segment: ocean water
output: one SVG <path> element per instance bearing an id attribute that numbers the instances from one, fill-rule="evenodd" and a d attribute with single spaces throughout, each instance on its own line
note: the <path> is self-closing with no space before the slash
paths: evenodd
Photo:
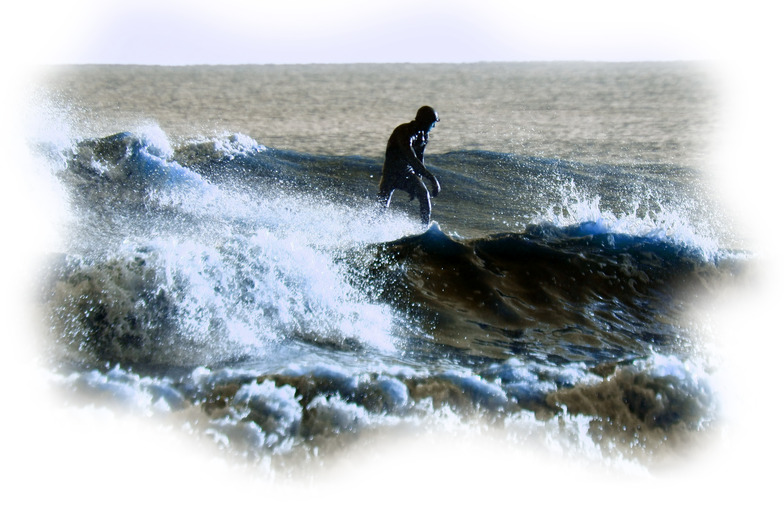
<path id="1" fill-rule="evenodd" d="M 715 385 L 716 359 L 711 332 L 693 314 L 744 275 L 751 257 L 710 188 L 711 140 L 717 129 L 719 99 L 707 69 L 687 63 L 523 63 L 519 64 L 166 67 L 90 66 L 52 68 L 39 84 L 28 145 L 62 203 L 60 246 L 50 252 L 41 276 L 37 307 L 42 323 L 42 357 L 57 395 L 74 408 L 110 408 L 151 419 L 234 461 L 266 473 L 287 474 L 324 465 L 328 458 L 393 437 L 410 440 L 429 434 L 493 433 L 503 444 L 588 460 L 598 465 L 636 472 L 656 467 L 663 458 L 686 454 L 715 435 L 721 423 L 721 398 Z M 430 228 L 420 226 L 417 205 L 398 193 L 384 213 L 375 200 L 387 135 L 425 103 L 436 107 L 442 119 L 432 133 L 424 162 L 441 182 Z"/>

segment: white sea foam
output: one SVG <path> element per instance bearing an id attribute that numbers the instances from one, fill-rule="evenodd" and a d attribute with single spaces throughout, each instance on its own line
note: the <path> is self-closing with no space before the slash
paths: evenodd
<path id="1" fill-rule="evenodd" d="M 624 234 L 640 237 L 644 237 L 687 247 L 700 252 L 707 259 L 713 259 L 720 251 L 719 241 L 710 230 L 698 230 L 697 226 L 689 219 L 683 209 L 672 209 L 658 205 L 656 211 L 650 210 L 643 213 L 639 212 L 640 203 L 632 203 L 630 212 L 616 212 L 602 207 L 602 197 L 594 195 L 589 195 L 576 187 L 573 181 L 561 188 L 562 196 L 560 203 L 549 208 L 532 222 L 553 224 L 559 227 L 564 227 L 581 225 L 586 234 Z"/>
<path id="2" fill-rule="evenodd" d="M 168 378 L 157 378 L 142 376 L 116 366 L 107 371 L 92 370 L 83 372 L 72 372 L 66 375 L 51 374 L 52 382 L 70 391 L 88 395 L 85 399 L 95 403 L 109 404 L 145 415 L 163 415 L 186 407 L 186 401 L 181 392 L 175 388 L 172 380 Z"/>
<path id="3" fill-rule="evenodd" d="M 222 136 L 209 139 L 213 144 L 216 151 L 231 159 L 242 156 L 247 156 L 266 151 L 267 147 L 259 143 L 247 135 L 240 133 L 227 133 Z"/>
<path id="4" fill-rule="evenodd" d="M 235 235 L 218 245 L 197 240 L 160 237 L 139 243 L 127 242 L 105 259 L 77 265 L 73 275 L 87 274 L 93 278 L 91 287 L 113 295 L 102 305 L 110 321 L 147 321 L 146 327 L 137 324 L 135 328 L 153 348 L 146 350 L 156 355 L 147 357 L 154 360 L 169 359 L 183 364 L 205 360 L 225 359 L 233 356 L 261 353 L 268 343 L 290 338 L 314 339 L 339 344 L 349 341 L 393 351 L 392 324 L 393 315 L 388 307 L 368 302 L 346 282 L 328 254 L 286 238 L 280 239 L 264 229 L 251 236 Z M 73 284 L 61 283 L 56 302 L 77 312 L 63 316 L 63 322 L 83 320 L 85 325 L 91 324 L 80 310 L 80 305 L 65 300 L 78 296 L 87 286 L 74 278 Z M 156 335 L 172 324 L 176 331 L 165 336 Z"/>

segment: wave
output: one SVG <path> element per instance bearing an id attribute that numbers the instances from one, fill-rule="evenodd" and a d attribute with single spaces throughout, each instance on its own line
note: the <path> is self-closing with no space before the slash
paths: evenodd
<path id="1" fill-rule="evenodd" d="M 94 258 L 66 254 L 54 269 L 47 297 L 51 309 L 53 329 L 69 354 L 79 361 L 93 366 L 106 362 L 128 365 L 163 365 L 184 366 L 262 356 L 271 345 L 283 339 L 312 341 L 327 346 L 374 345 L 384 349 L 392 346 L 390 334 L 391 315 L 386 307 L 366 301 L 341 278 L 330 257 L 311 248 L 281 240 L 264 230 L 253 235 L 228 237 L 226 243 L 217 247 L 194 240 L 156 240 L 127 246 Z"/>
<path id="2" fill-rule="evenodd" d="M 713 294 L 740 266 L 734 259 L 706 259 L 702 251 L 688 245 L 649 235 L 639 236 L 608 232 L 597 222 L 588 222 L 573 226 L 530 225 L 524 233 L 508 233 L 468 240 L 451 238 L 434 225 L 426 233 L 375 246 L 372 261 L 364 266 L 370 278 L 383 280 L 375 285 L 377 297 L 412 315 L 436 337 L 436 341 L 449 348 L 465 348 L 468 355 L 500 358 L 523 355 L 553 362 L 621 360 L 646 355 L 652 345 L 660 349 L 680 346 L 682 319 L 695 302 Z"/>
<path id="3" fill-rule="evenodd" d="M 455 153 L 434 157 L 434 169 L 450 182 L 456 196 L 439 198 L 438 208 L 472 208 L 470 229 L 477 233 L 497 226 L 497 210 L 520 195 L 496 195 L 502 178 L 519 179 L 521 169 L 534 181 L 555 169 L 554 199 L 545 197 L 537 216 L 513 231 L 482 233 L 476 238 L 464 238 L 456 231 L 445 234 L 437 224 L 424 232 L 402 211 L 380 214 L 372 196 L 379 162 L 367 158 L 323 156 L 273 150 L 239 134 L 189 141 L 173 149 L 160 129 L 147 128 L 141 133 L 125 133 L 79 141 L 64 156 L 58 176 L 68 189 L 81 223 L 74 230 L 74 252 L 60 262 L 54 307 L 72 307 L 75 314 L 59 314 L 56 326 L 81 349 L 90 348 L 97 359 L 123 363 L 154 362 L 160 333 L 186 341 L 194 357 L 174 362 L 197 362 L 210 355 L 233 360 L 253 346 L 293 337 L 331 342 L 375 342 L 382 347 L 394 348 L 391 327 L 415 327 L 435 338 L 435 349 L 425 345 L 418 351 L 435 354 L 464 348 L 466 354 L 497 358 L 521 354 L 565 361 L 619 359 L 643 355 L 649 345 L 672 346 L 678 341 L 678 325 L 690 299 L 736 271 L 739 263 L 710 236 L 696 232 L 678 212 L 639 213 L 639 200 L 632 211 L 621 215 L 600 208 L 600 196 L 588 200 L 571 181 L 560 185 L 565 165 L 573 177 L 591 168 L 484 152 Z M 221 352 L 211 343 L 202 352 L 197 341 L 244 342 L 231 352 Z M 482 165 L 485 170 L 464 169 L 466 165 Z"/>
<path id="4" fill-rule="evenodd" d="M 710 213 L 688 196 L 694 173 L 660 166 L 605 167 L 479 151 L 436 154 L 427 159 L 445 190 L 435 201 L 433 226 L 422 230 L 413 207 L 398 199 L 386 213 L 374 202 L 381 160 L 275 150 L 239 133 L 184 141 L 173 147 L 159 127 L 79 140 L 65 148 L 40 143 L 37 149 L 58 167 L 52 172 L 67 193 L 73 214 L 65 247 L 51 263 L 42 287 L 42 306 L 49 320 L 52 360 L 62 387 L 126 397 L 144 409 L 168 412 L 193 409 L 207 418 L 205 435 L 238 452 L 257 455 L 316 446 L 339 435 L 397 423 L 418 423 L 450 410 L 463 418 L 505 419 L 507 423 L 588 416 L 594 427 L 580 434 L 599 444 L 604 432 L 623 439 L 626 427 L 643 424 L 652 444 L 662 444 L 675 430 L 698 431 L 713 418 L 715 405 L 703 365 L 689 366 L 694 340 L 684 323 L 691 310 L 745 268 L 746 256 L 725 246 Z M 650 187 L 629 190 L 628 182 L 642 177 Z"/>
<path id="5" fill-rule="evenodd" d="M 213 442 L 227 453 L 251 461 L 269 461 L 270 455 L 296 458 L 274 460 L 275 468 L 291 472 L 305 462 L 332 453 L 366 432 L 385 433 L 401 430 L 445 430 L 454 432 L 489 425 L 501 426 L 509 443 L 534 447 L 545 437 L 548 447 L 597 462 L 651 462 L 660 449 L 684 450 L 698 433 L 711 429 L 718 407 L 712 382 L 700 363 L 671 356 L 654 354 L 610 369 L 591 369 L 582 364 L 548 365 L 515 358 L 468 370 L 420 371 L 405 367 L 389 367 L 360 372 L 332 364 L 292 365 L 272 374 L 241 367 L 197 367 L 174 376 L 147 376 L 121 368 L 54 374 L 53 381 L 61 390 L 75 394 L 78 404 L 90 405 L 98 402 L 164 421 L 170 418 L 185 421 L 191 435 Z"/>

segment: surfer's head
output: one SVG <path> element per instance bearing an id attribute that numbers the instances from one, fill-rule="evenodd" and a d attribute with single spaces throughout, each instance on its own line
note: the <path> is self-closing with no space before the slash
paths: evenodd
<path id="1" fill-rule="evenodd" d="M 426 127 L 432 127 L 435 123 L 440 121 L 437 113 L 432 107 L 428 106 L 422 106 L 417 112 L 416 116 L 415 121 L 418 125 Z"/>

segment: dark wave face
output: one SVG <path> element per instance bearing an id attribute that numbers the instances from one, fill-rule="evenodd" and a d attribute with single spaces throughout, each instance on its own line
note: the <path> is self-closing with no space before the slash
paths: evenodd
<path id="1" fill-rule="evenodd" d="M 467 356 L 499 359 L 514 356 L 554 363 L 581 361 L 593 364 L 620 361 L 646 355 L 652 348 L 665 353 L 683 344 L 679 322 L 696 296 L 707 296 L 731 268 L 703 256 L 702 251 L 652 238 L 607 232 L 591 221 L 574 226 L 532 225 L 523 233 L 506 233 L 473 240 L 453 240 L 435 226 L 423 234 L 376 246 L 377 258 L 371 270 L 373 277 L 385 279 L 379 297 L 403 311 L 411 311 L 445 348 L 434 352 L 440 353 L 458 350 Z"/>
<path id="2" fill-rule="evenodd" d="M 50 326 L 50 357 L 63 387 L 113 397 L 134 397 L 146 410 L 186 413 L 231 452 L 256 458 L 338 447 L 357 433 L 397 426 L 418 426 L 450 420 L 499 423 L 525 438 L 540 430 L 569 434 L 577 448 L 589 442 L 606 454 L 646 458 L 678 435 L 700 433 L 715 420 L 716 403 L 696 335 L 687 320 L 690 312 L 743 270 L 746 260 L 722 234 L 690 170 L 669 165 L 619 166 L 593 165 L 481 151 L 465 151 L 432 156 L 427 161 L 441 181 L 443 193 L 434 200 L 434 225 L 421 229 L 414 204 L 397 197 L 385 213 L 374 202 L 381 160 L 362 157 L 325 156 L 269 149 L 241 134 L 185 141 L 173 149 L 161 131 L 84 139 L 61 151 L 39 145 L 68 196 L 73 213 L 66 249 L 53 261 L 44 282 L 42 307 Z"/>

